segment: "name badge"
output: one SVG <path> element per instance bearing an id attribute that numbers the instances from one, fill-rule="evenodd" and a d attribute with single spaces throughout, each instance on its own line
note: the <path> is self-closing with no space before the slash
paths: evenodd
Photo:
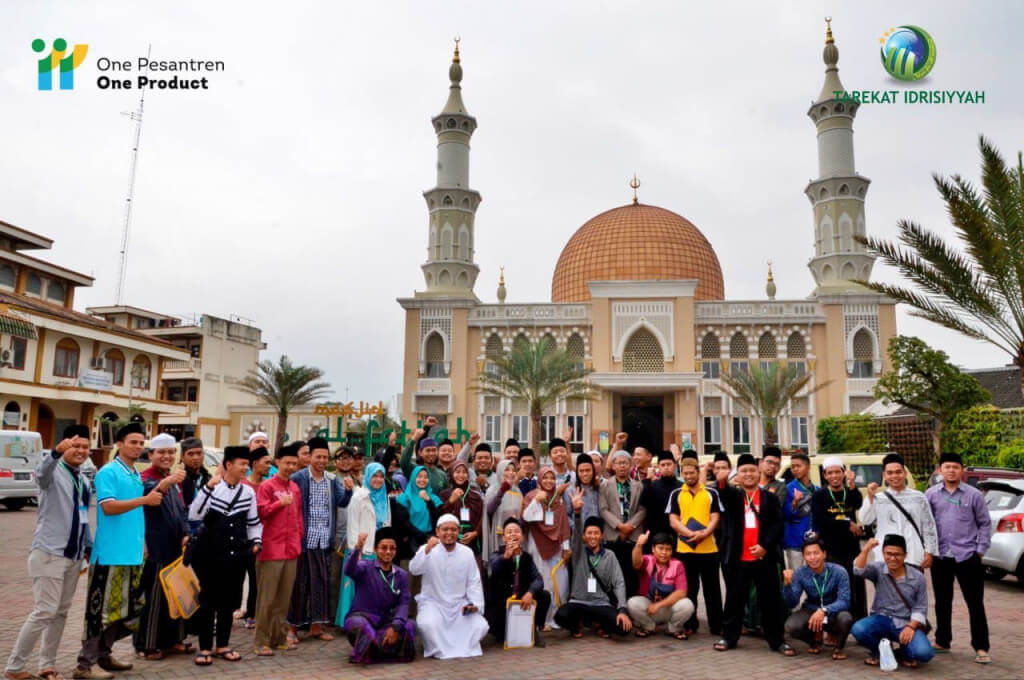
<path id="1" fill-rule="evenodd" d="M 823 627 L 825 625 L 828 625 L 828 617 L 826 614 L 823 618 L 822 623 Z"/>
<path id="2" fill-rule="evenodd" d="M 544 524 L 548 526 L 554 526 L 554 512 L 551 510 L 546 510 L 544 517 Z"/>
<path id="3" fill-rule="evenodd" d="M 748 508 L 745 512 L 745 528 L 749 529 L 753 529 L 757 528 L 756 517 L 754 512 Z"/>
<path id="4" fill-rule="evenodd" d="M 80 524 L 84 525 L 88 523 L 88 507 L 84 505 L 79 505 L 78 509 L 79 515 L 79 520 Z"/>
<path id="5" fill-rule="evenodd" d="M 597 583 L 595 578 L 591 576 L 587 580 L 587 593 L 597 593 Z"/>
<path id="6" fill-rule="evenodd" d="M 460 511 L 460 521 L 465 522 L 470 521 L 470 510 L 466 507 L 462 507 Z"/>

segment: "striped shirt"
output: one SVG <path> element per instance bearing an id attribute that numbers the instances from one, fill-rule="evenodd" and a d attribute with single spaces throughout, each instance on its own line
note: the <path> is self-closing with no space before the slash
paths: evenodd
<path id="1" fill-rule="evenodd" d="M 262 533 L 262 524 L 259 518 L 255 494 L 251 486 L 241 483 L 241 492 L 232 506 L 231 504 L 239 490 L 238 484 L 232 486 L 223 480 L 212 489 L 206 484 L 202 485 L 197 492 L 189 509 L 189 521 L 202 521 L 210 510 L 214 510 L 226 516 L 233 516 L 245 512 L 247 520 L 247 538 L 254 543 L 261 543 Z"/>

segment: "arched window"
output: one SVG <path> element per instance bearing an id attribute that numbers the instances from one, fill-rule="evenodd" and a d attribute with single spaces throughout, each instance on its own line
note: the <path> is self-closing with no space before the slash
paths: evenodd
<path id="1" fill-rule="evenodd" d="M 131 377 L 131 386 L 138 389 L 147 390 L 150 388 L 152 365 L 148 357 L 141 355 L 137 355 L 133 362 Z"/>
<path id="2" fill-rule="evenodd" d="M 789 359 L 806 358 L 806 345 L 802 334 L 795 331 L 789 335 L 787 342 L 787 355 Z"/>
<path id="3" fill-rule="evenodd" d="M 26 283 L 26 292 L 30 294 L 41 295 L 42 291 L 42 280 L 36 273 L 30 273 L 27 278 Z"/>
<path id="4" fill-rule="evenodd" d="M 514 347 L 519 348 L 524 347 L 529 347 L 530 342 L 527 336 L 523 333 L 519 333 L 514 340 Z"/>
<path id="5" fill-rule="evenodd" d="M 486 360 L 485 365 L 485 369 L 488 373 L 492 374 L 496 373 L 496 368 L 493 362 L 498 359 L 502 358 L 504 354 L 504 350 L 502 341 L 500 337 L 497 333 L 492 333 L 488 338 L 486 345 L 485 354 Z"/>
<path id="6" fill-rule="evenodd" d="M 720 344 L 718 336 L 712 332 L 706 333 L 701 342 L 701 355 L 703 359 L 716 359 L 720 358 Z"/>
<path id="7" fill-rule="evenodd" d="M 730 341 L 730 357 L 733 359 L 746 359 L 749 355 L 748 342 L 746 336 L 740 332 L 736 332 L 732 337 Z"/>
<path id="8" fill-rule="evenodd" d="M 866 328 L 860 328 L 854 336 L 853 341 L 853 369 L 850 377 L 861 378 L 868 378 L 873 377 L 874 342 L 870 333 Z"/>
<path id="9" fill-rule="evenodd" d="M 11 288 L 15 286 L 16 279 L 15 270 L 9 265 L 3 263 L 0 267 L 0 285 Z"/>
<path id="10" fill-rule="evenodd" d="M 637 329 L 627 342 L 623 351 L 623 372 L 664 372 L 664 355 L 660 344 L 655 336 L 645 328 Z"/>
<path id="11" fill-rule="evenodd" d="M 19 403 L 15 401 L 10 401 L 5 406 L 3 414 L 3 429 L 18 429 L 21 422 L 21 409 Z"/>
<path id="12" fill-rule="evenodd" d="M 75 341 L 70 338 L 63 338 L 57 344 L 55 352 L 54 361 L 53 374 L 58 377 L 77 378 L 80 355 L 79 345 Z"/>
<path id="13" fill-rule="evenodd" d="M 445 377 L 444 362 L 444 343 L 441 337 L 438 333 L 432 333 L 428 339 L 426 344 L 425 351 L 426 373 L 427 377 Z"/>
<path id="14" fill-rule="evenodd" d="M 545 354 L 553 352 L 557 347 L 557 341 L 551 333 L 547 333 L 542 337 L 541 342 L 546 343 L 545 350 Z"/>
<path id="15" fill-rule="evenodd" d="M 777 344 L 774 334 L 769 331 L 765 331 L 760 337 L 758 345 L 758 356 L 762 359 L 772 359 L 777 358 Z"/>
<path id="16" fill-rule="evenodd" d="M 582 337 L 577 333 L 573 333 L 568 340 L 566 348 L 567 353 L 570 357 L 579 361 L 583 361 L 585 354 L 585 345 Z"/>
<path id="17" fill-rule="evenodd" d="M 50 300 L 63 304 L 65 299 L 65 288 L 63 284 L 52 280 L 47 287 L 46 297 Z"/>
<path id="18" fill-rule="evenodd" d="M 105 371 L 112 374 L 112 383 L 115 385 L 124 385 L 125 357 L 121 350 L 113 349 L 106 353 Z"/>

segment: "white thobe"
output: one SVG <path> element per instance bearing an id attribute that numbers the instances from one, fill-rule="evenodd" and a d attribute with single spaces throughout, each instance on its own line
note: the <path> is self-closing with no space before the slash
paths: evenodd
<path id="1" fill-rule="evenodd" d="M 420 548 L 409 564 L 409 571 L 414 575 L 422 575 L 421 593 L 417 596 L 418 611 L 416 625 L 423 642 L 424 656 L 445 659 L 478 656 L 482 655 L 480 642 L 490 629 L 484 615 L 484 597 L 480 575 L 473 552 L 466 545 L 456 544 L 451 552 L 438 544 L 427 554 L 425 545 Z M 462 609 L 468 605 L 476 605 L 478 612 L 463 616 Z"/>

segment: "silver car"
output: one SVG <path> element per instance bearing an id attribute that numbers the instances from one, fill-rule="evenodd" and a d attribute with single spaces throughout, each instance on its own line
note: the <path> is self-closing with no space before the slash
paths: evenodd
<path id="1" fill-rule="evenodd" d="M 8 510 L 17 511 L 37 498 L 38 489 L 35 479 L 35 469 L 40 461 L 42 450 L 41 438 L 39 433 L 9 430 L 0 432 L 0 501 Z"/>
<path id="2" fill-rule="evenodd" d="M 988 480 L 979 482 L 978 488 L 984 493 L 992 524 L 992 540 L 990 548 L 982 560 L 988 575 L 997 580 L 1009 573 L 1015 574 L 1020 582 L 1024 583 L 1024 480 Z"/>

